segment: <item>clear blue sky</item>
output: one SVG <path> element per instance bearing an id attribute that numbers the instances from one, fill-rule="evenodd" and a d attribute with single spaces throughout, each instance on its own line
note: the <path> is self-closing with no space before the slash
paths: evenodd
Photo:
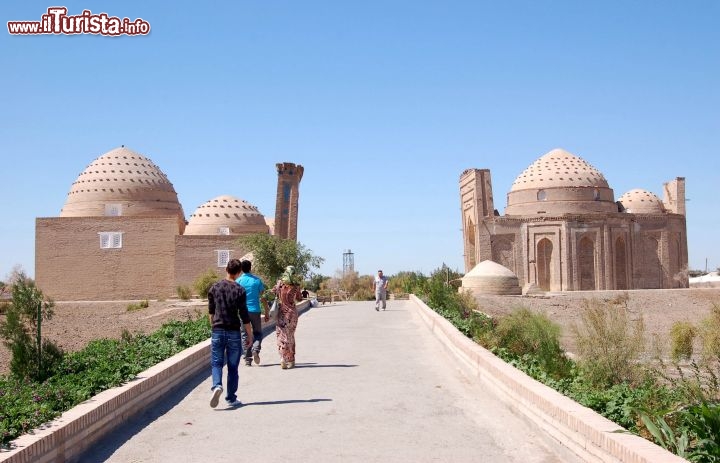
<path id="1" fill-rule="evenodd" d="M 206 2 L 72 1 L 61 3 L 74 15 L 84 10 L 149 21 L 152 29 L 149 36 L 10 36 L 6 21 L 35 20 L 57 3 L 31 1 L 0 2 L 0 214 L 0 280 L 17 264 L 34 275 L 34 218 L 58 216 L 73 181 L 93 159 L 122 144 L 152 159 L 170 178 L 188 217 L 202 203 L 221 194 L 231 194 L 258 206 L 262 214 L 274 216 L 275 162 L 294 162 L 306 166 L 300 192 L 299 240 L 327 261 L 320 272 L 330 275 L 342 267 L 342 250 L 351 248 L 359 272 L 418 270 L 427 273 L 444 263 L 462 270 L 462 248 L 458 177 L 465 168 L 491 168 L 496 206 L 503 213 L 510 184 L 527 166 L 557 146 L 584 158 L 603 173 L 618 197 L 632 188 L 644 188 L 662 197 L 662 183 L 681 175 L 687 178 L 687 215 L 690 268 L 720 267 L 718 199 L 720 131 L 720 4 L 717 0 L 667 1 L 580 1 L 248 0 Z"/>

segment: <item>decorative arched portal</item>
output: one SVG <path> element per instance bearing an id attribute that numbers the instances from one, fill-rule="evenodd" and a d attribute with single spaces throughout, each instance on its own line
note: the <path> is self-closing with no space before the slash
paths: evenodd
<path id="1" fill-rule="evenodd" d="M 551 240 L 544 238 L 538 241 L 536 255 L 537 277 L 537 284 L 539 288 L 545 291 L 550 291 L 552 259 L 553 247 Z"/>
<path id="2" fill-rule="evenodd" d="M 578 250 L 579 285 L 580 290 L 596 290 L 595 269 L 595 248 L 593 240 L 586 236 L 581 239 L 579 243 Z"/>
<path id="3" fill-rule="evenodd" d="M 614 251 L 614 274 L 615 280 L 614 285 L 614 289 L 619 290 L 629 290 L 627 282 L 627 254 L 625 241 L 623 237 L 618 237 L 615 242 Z"/>

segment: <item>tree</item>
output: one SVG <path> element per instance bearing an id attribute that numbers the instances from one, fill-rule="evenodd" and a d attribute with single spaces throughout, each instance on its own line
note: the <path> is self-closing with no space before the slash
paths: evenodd
<path id="1" fill-rule="evenodd" d="M 52 319 L 54 303 L 52 300 L 46 300 L 41 290 L 36 286 L 34 281 L 21 272 L 14 279 L 12 286 L 12 301 L 6 313 L 6 320 L 0 324 L 0 336 L 12 354 L 12 358 L 10 368 L 13 375 L 21 379 L 30 379 L 41 381 L 50 376 L 57 363 L 62 359 L 63 353 L 54 343 L 48 340 L 43 340 L 41 330 L 43 320 Z"/>
<path id="2" fill-rule="evenodd" d="M 321 288 L 321 284 L 327 280 L 331 278 L 318 273 L 310 272 L 306 281 L 305 282 L 305 288 L 310 291 L 317 292 Z"/>
<path id="3" fill-rule="evenodd" d="M 318 268 L 324 262 L 323 258 L 313 255 L 312 251 L 300 243 L 293 240 L 285 239 L 276 236 L 264 234 L 254 234 L 240 237 L 238 241 L 241 246 L 253 253 L 253 271 L 262 277 L 268 286 L 272 286 L 282 274 L 286 267 L 290 265 L 294 266 L 298 274 L 304 276 L 309 274 L 311 269 Z"/>

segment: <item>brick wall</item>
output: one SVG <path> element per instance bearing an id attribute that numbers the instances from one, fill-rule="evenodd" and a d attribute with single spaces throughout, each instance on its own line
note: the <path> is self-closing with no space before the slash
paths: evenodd
<path id="1" fill-rule="evenodd" d="M 36 218 L 35 276 L 37 284 L 46 295 L 56 300 L 97 300 L 163 298 L 174 294 L 174 280 L 175 236 L 180 232 L 176 217 L 122 217 L 76 217 Z M 122 232 L 122 249 L 101 249 L 99 232 Z"/>

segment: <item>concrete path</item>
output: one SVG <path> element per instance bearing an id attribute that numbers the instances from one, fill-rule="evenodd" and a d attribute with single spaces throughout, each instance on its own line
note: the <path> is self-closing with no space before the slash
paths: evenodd
<path id="1" fill-rule="evenodd" d="M 213 461 L 282 462 L 376 462 L 399 461 L 422 462 L 571 462 L 577 460 L 520 417 L 514 414 L 479 385 L 462 374 L 457 363 L 422 323 L 410 301 L 389 301 L 387 311 L 376 312 L 372 302 L 337 303 L 312 309 L 300 317 L 297 333 L 297 367 L 292 370 L 281 370 L 273 333 L 265 339 L 261 366 L 240 367 L 240 386 L 238 397 L 245 405 L 237 409 L 225 409 L 223 399 L 217 409 L 210 408 L 210 371 L 197 378 L 189 378 L 186 386 L 127 424 L 111 438 L 105 439 L 86 454 L 81 461 L 136 462 L 190 462 Z"/>

